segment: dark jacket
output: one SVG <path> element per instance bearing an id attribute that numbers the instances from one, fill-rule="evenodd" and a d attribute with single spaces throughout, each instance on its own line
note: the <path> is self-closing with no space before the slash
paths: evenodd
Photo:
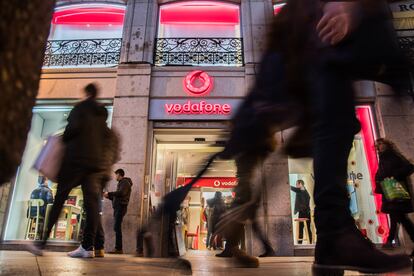
<path id="1" fill-rule="evenodd" d="M 63 134 L 63 142 L 65 146 L 65 151 L 62 162 L 62 166 L 59 173 L 59 182 L 70 183 L 75 182 L 80 180 L 79 176 L 99 172 L 104 172 L 108 170 L 107 167 L 108 162 L 105 162 L 105 155 L 103 153 L 107 147 L 108 128 L 106 121 L 108 113 L 103 105 L 99 104 L 96 100 L 89 98 L 75 105 L 68 117 L 68 123 Z"/>
<path id="2" fill-rule="evenodd" d="M 125 206 L 128 205 L 130 197 L 131 192 L 131 188 L 133 184 L 131 179 L 127 177 L 123 177 L 118 183 L 117 186 L 117 190 L 113 192 L 108 192 L 108 197 L 111 201 L 112 199 L 112 204 L 114 209 L 121 206 Z"/>
<path id="3" fill-rule="evenodd" d="M 47 204 L 53 203 L 54 200 L 52 191 L 48 186 L 44 185 L 41 185 L 34 189 L 31 194 L 30 199 L 42 199 L 44 203 L 44 205 L 39 207 L 40 216 L 45 216 L 45 215 Z M 32 206 L 30 209 L 30 217 L 34 217 L 36 216 L 37 208 Z"/>
<path id="4" fill-rule="evenodd" d="M 401 183 L 406 186 L 406 188 L 411 194 L 410 187 L 409 175 L 413 173 L 414 167 L 407 159 L 391 150 L 387 150 L 384 152 L 379 154 L 379 166 L 375 177 L 376 185 L 375 192 L 383 195 L 381 183 L 385 178 L 389 178 L 393 177 Z M 413 211 L 411 201 L 395 202 L 396 201 L 391 202 L 386 200 L 385 196 L 382 196 L 382 207 L 381 211 L 384 213 L 390 213 L 397 212 L 408 213 Z"/>
<path id="5" fill-rule="evenodd" d="M 296 214 L 300 212 L 310 212 L 310 208 L 309 204 L 310 202 L 310 198 L 309 194 L 306 189 L 304 190 L 299 189 L 301 188 L 293 187 L 291 185 L 291 190 L 296 193 L 296 197 L 294 210 L 294 214 Z"/>
<path id="6" fill-rule="evenodd" d="M 74 168 L 78 171 L 87 172 L 96 172 L 106 170 L 107 163 L 105 162 L 103 152 L 107 145 L 108 128 L 106 123 L 107 113 L 106 108 L 95 101 L 94 99 L 88 98 L 75 106 L 68 116 L 68 124 L 65 129 L 63 136 L 63 141 L 66 147 L 63 159 L 62 167 L 65 171 L 65 176 L 71 176 L 68 170 L 68 166 Z"/>
<path id="7" fill-rule="evenodd" d="M 207 203 L 210 208 L 212 208 L 211 217 L 211 226 L 213 230 L 212 230 L 214 233 L 216 224 L 219 222 L 221 216 L 225 213 L 226 209 L 224 201 L 221 197 L 214 197 L 214 198 L 207 200 Z"/>

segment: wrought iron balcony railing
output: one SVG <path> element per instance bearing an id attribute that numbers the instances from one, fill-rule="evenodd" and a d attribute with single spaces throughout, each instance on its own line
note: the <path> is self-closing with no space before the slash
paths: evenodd
<path id="1" fill-rule="evenodd" d="M 216 65 L 239 66 L 243 66 L 243 43 L 242 38 L 158 38 L 156 41 L 154 60 L 155 65 L 159 66 L 168 65 Z"/>
<path id="2" fill-rule="evenodd" d="M 398 38 L 399 46 L 410 59 L 414 64 L 414 36 L 401 36 L 399 37 Z"/>
<path id="3" fill-rule="evenodd" d="M 47 42 L 44 60 L 43 67 L 98 67 L 113 66 L 119 64 L 122 39 L 117 38 L 115 39 L 90 39 L 68 40 L 51 40 Z"/>

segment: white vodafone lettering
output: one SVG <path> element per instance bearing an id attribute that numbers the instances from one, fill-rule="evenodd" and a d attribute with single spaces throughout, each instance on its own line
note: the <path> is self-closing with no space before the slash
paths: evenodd
<path id="1" fill-rule="evenodd" d="M 237 186 L 237 181 L 224 181 L 216 180 L 213 182 L 213 186 L 216 187 L 233 187 Z"/>

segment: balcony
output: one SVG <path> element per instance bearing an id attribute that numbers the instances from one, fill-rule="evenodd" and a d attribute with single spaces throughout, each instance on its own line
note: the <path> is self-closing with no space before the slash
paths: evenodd
<path id="1" fill-rule="evenodd" d="M 90 67 L 106 67 L 115 66 L 119 64 L 122 39 L 120 38 L 113 39 L 90 39 L 68 40 L 51 40 L 47 42 L 43 66 L 45 68 L 51 68 Z"/>
<path id="2" fill-rule="evenodd" d="M 412 36 L 399 36 L 398 39 L 399 45 L 400 47 L 406 55 L 411 61 L 413 64 L 414 62 L 414 36 L 410 35 Z"/>
<path id="3" fill-rule="evenodd" d="M 156 66 L 186 66 L 190 65 L 197 66 L 243 66 L 243 43 L 242 38 L 157 38 L 156 42 L 154 58 L 154 62 Z"/>

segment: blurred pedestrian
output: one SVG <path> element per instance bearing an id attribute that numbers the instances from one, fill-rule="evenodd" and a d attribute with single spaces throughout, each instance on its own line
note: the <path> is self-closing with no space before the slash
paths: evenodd
<path id="1" fill-rule="evenodd" d="M 225 213 L 226 209 L 225 205 L 224 200 L 220 191 L 216 191 L 218 192 L 215 192 L 214 198 L 207 200 L 207 203 L 210 208 L 212 208 L 211 220 L 212 232 L 213 233 L 210 237 L 209 243 L 210 247 L 214 250 L 223 248 L 222 243 L 222 239 L 221 235 L 217 234 L 214 234 L 217 226 L 216 226 L 221 216 Z"/>
<path id="2" fill-rule="evenodd" d="M 303 80 L 307 88 L 304 92 L 305 103 L 309 108 L 311 134 L 309 138 L 313 160 L 315 183 L 314 196 L 315 206 L 315 222 L 317 230 L 317 240 L 315 250 L 315 261 L 313 267 L 315 273 L 343 273 L 344 269 L 361 271 L 367 273 L 382 273 L 411 267 L 410 258 L 402 255 L 387 255 L 375 248 L 372 244 L 357 228 L 349 209 L 349 199 L 346 187 L 348 158 L 355 134 L 360 131 L 360 125 L 355 115 L 355 102 L 352 81 L 360 79 L 387 81 L 391 84 L 395 84 L 399 81 L 393 77 L 392 71 L 404 65 L 405 61 L 400 53 L 386 3 L 380 0 L 342 1 L 326 1 L 322 4 L 318 1 L 292 1 L 291 7 L 299 15 L 307 10 L 312 11 L 303 23 L 306 30 L 306 46 L 299 46 L 301 52 L 305 55 L 304 72 L 301 67 L 293 70 L 303 72 Z"/>
<path id="3" fill-rule="evenodd" d="M 105 107 L 97 102 L 98 88 L 93 84 L 88 84 L 84 89 L 86 99 L 77 104 L 70 113 L 68 117 L 68 122 L 63 135 L 63 141 L 65 146 L 65 150 L 61 167 L 58 176 L 58 184 L 54 202 L 49 216 L 45 231 L 45 235 L 41 243 L 36 243 L 28 249 L 36 255 L 43 255 L 42 250 L 44 247 L 53 227 L 57 221 L 62 209 L 64 203 L 72 189 L 77 186 L 81 185 L 83 196 L 84 207 L 86 214 L 86 219 L 82 243 L 76 250 L 67 254 L 71 257 L 91 258 L 95 256 L 95 249 L 99 251 L 103 250 L 103 230 L 99 213 L 100 211 L 99 207 L 104 187 L 109 178 L 108 173 L 108 165 L 113 163 L 117 155 L 116 150 L 117 138 L 114 134 L 108 127 L 106 123 L 108 114 Z M 101 240 L 96 240 L 97 233 Z M 100 246 L 96 249 L 94 245 Z M 109 153 L 110 150 L 114 151 Z"/>
<path id="4" fill-rule="evenodd" d="M 132 181 L 129 177 L 125 177 L 125 173 L 123 169 L 117 169 L 115 172 L 115 177 L 118 182 L 116 191 L 110 192 L 105 192 L 104 197 L 111 200 L 114 211 L 114 229 L 116 237 L 115 250 L 107 253 L 114 254 L 123 254 L 122 226 L 123 219 L 127 212 L 127 209 L 130 198 L 131 193 Z"/>
<path id="5" fill-rule="evenodd" d="M 207 229 L 206 244 L 206 248 L 210 250 L 211 248 L 212 250 L 212 243 L 211 239 L 213 231 L 213 225 L 212 218 L 213 208 L 206 204 L 206 207 L 204 212 L 206 219 L 207 223 Z"/>
<path id="6" fill-rule="evenodd" d="M 398 46 L 385 1 L 377 0 L 345 1 L 289 0 L 276 17 L 272 26 L 267 49 L 264 54 L 254 88 L 249 94 L 235 117 L 230 139 L 221 158 L 236 158 L 247 164 L 238 167 L 238 175 L 250 174 L 252 164 L 266 156 L 265 151 L 270 149 L 267 139 L 276 131 L 293 125 L 297 125 L 297 130 L 286 144 L 285 152 L 295 157 L 314 157 L 315 188 L 314 193 L 315 207 L 315 222 L 318 234 L 315 252 L 314 272 L 319 273 L 341 272 L 345 269 L 376 273 L 392 271 L 407 268 L 411 265 L 408 257 L 400 255 L 389 256 L 376 249 L 359 231 L 355 226 L 355 222 L 349 211 L 349 200 L 346 187 L 348 157 L 355 134 L 359 132 L 361 126 L 355 115 L 355 102 L 352 81 L 362 79 L 381 81 L 399 88 L 405 87 L 402 75 L 408 71 L 407 63 Z M 246 189 L 240 193 L 241 205 L 230 212 L 225 218 L 233 219 L 233 225 L 226 236 L 240 231 L 243 221 L 251 216 L 251 209 L 254 205 L 247 195 L 251 192 L 247 185 L 239 185 Z M 239 260 L 244 260 L 251 267 L 257 266 L 253 259 L 246 256 L 240 256 Z M 285 112 L 292 107 L 296 105 L 295 112 Z M 292 113 L 298 117 L 292 119 Z M 247 160 L 252 160 L 249 165 Z"/>
<path id="7" fill-rule="evenodd" d="M 410 219 L 406 215 L 414 211 L 412 204 L 411 199 L 401 200 L 391 200 L 387 199 L 382 188 L 381 182 L 388 178 L 392 178 L 398 181 L 402 185 L 404 186 L 405 190 L 411 193 L 409 188 L 411 184 L 409 177 L 414 171 L 414 166 L 407 158 L 403 156 L 394 143 L 389 140 L 382 138 L 376 140 L 376 148 L 378 152 L 379 160 L 379 164 L 375 179 L 376 179 L 376 187 L 375 192 L 383 195 L 382 198 L 382 212 L 388 214 L 390 218 L 390 231 L 386 242 L 385 247 L 392 247 L 397 231 L 397 224 L 401 224 L 409 235 L 410 239 L 414 242 L 414 226 Z M 413 258 L 414 251 L 410 254 Z"/>

